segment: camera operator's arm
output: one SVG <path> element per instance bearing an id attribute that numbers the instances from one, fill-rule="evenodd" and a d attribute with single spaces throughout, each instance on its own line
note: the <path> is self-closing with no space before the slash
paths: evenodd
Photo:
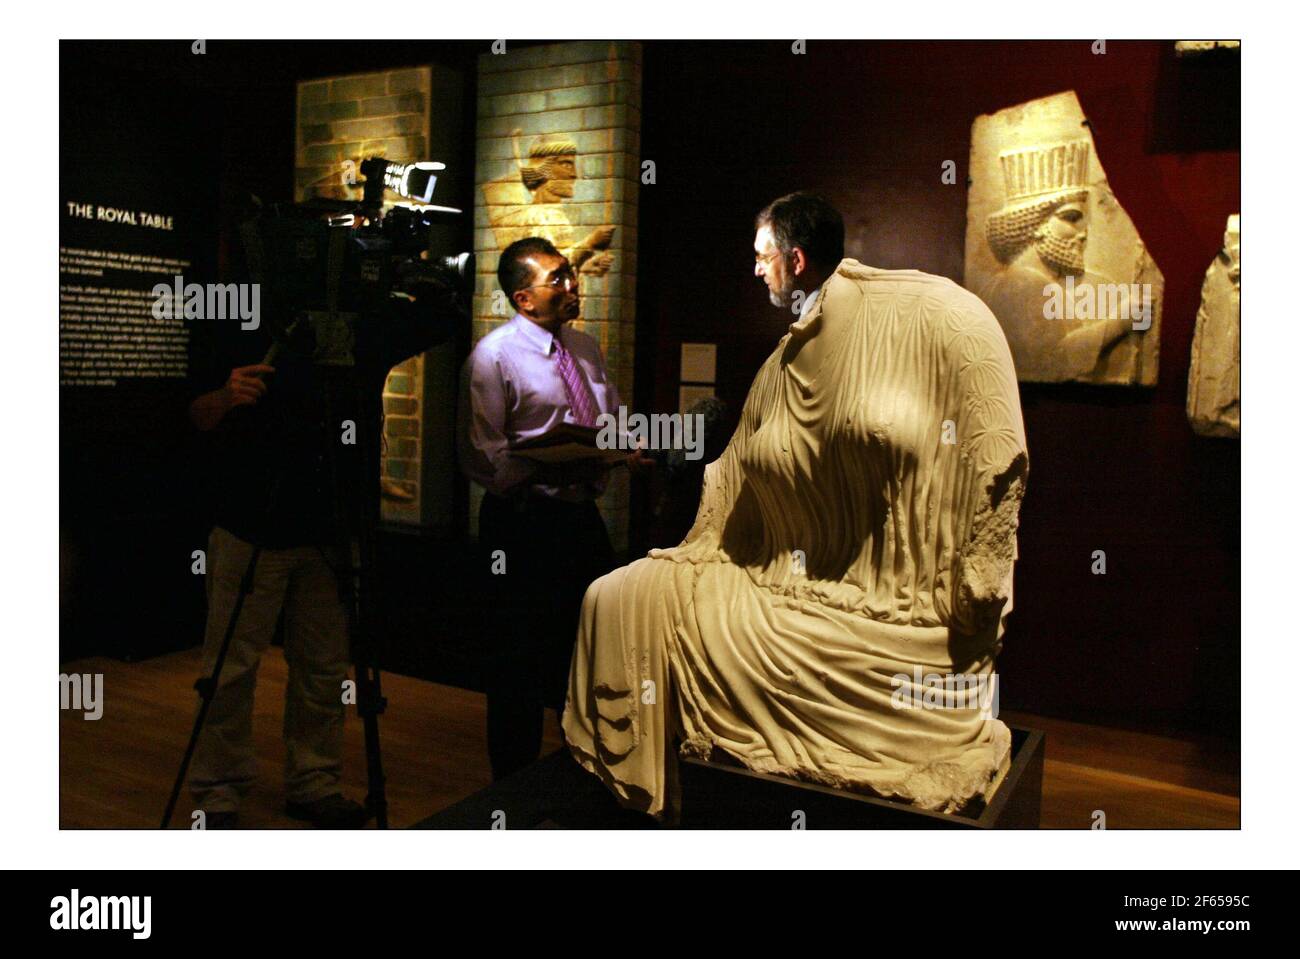
<path id="1" fill-rule="evenodd" d="M 195 398 L 189 408 L 190 419 L 194 426 L 201 431 L 208 431 L 216 428 L 230 411 L 236 407 L 256 404 L 265 394 L 268 388 L 260 376 L 274 372 L 274 367 L 262 364 L 232 368 L 226 383 L 222 387 L 202 394 Z"/>

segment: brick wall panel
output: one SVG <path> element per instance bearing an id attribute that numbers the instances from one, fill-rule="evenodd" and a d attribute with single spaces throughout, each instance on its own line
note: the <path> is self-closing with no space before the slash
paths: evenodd
<path id="1" fill-rule="evenodd" d="M 611 269 L 604 277 L 585 270 L 580 277 L 584 315 L 573 325 L 599 340 L 625 403 L 632 402 L 635 332 L 636 210 L 639 194 L 640 46 L 631 42 L 585 41 L 514 49 L 508 43 L 505 55 L 483 54 L 479 60 L 474 217 L 474 244 L 477 261 L 472 327 L 475 340 L 510 318 L 493 312 L 498 254 L 507 243 L 524 235 L 544 235 L 568 251 L 597 226 L 615 226 Z M 526 164 L 533 145 L 561 139 L 573 141 L 578 179 L 571 198 L 541 204 L 549 209 L 532 211 L 538 197 L 523 186 L 518 155 Z M 627 485 L 625 471 L 615 471 L 601 505 L 617 548 L 626 547 Z"/>
<path id="2" fill-rule="evenodd" d="M 347 160 L 359 166 L 366 157 L 380 155 L 400 163 L 426 159 L 425 148 L 429 137 L 430 68 L 415 68 L 306 81 L 298 85 L 295 188 L 298 201 L 317 196 L 360 200 L 361 188 L 344 184 Z M 390 374 L 384 388 L 385 431 L 386 443 L 381 475 L 387 484 L 413 495 L 412 500 L 382 500 L 384 519 L 419 523 L 421 513 L 419 480 L 423 435 L 420 401 L 423 392 L 424 360 L 422 356 L 407 360 Z"/>

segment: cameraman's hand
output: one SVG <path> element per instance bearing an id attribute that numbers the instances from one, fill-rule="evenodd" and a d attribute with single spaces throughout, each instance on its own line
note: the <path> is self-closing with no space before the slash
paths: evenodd
<path id="1" fill-rule="evenodd" d="M 240 406 L 256 404 L 267 392 L 267 387 L 261 376 L 276 372 L 272 366 L 261 364 L 233 368 L 223 389 L 226 396 L 227 408 L 232 409 Z"/>
<path id="2" fill-rule="evenodd" d="M 266 385 L 260 377 L 274 372 L 274 368 L 264 364 L 256 364 L 232 369 L 226 385 L 197 397 L 190 406 L 190 418 L 195 427 L 203 431 L 214 430 L 234 407 L 256 404 L 267 391 Z"/>

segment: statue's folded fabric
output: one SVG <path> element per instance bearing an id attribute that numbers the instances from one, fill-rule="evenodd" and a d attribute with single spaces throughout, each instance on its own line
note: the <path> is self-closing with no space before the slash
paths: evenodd
<path id="1" fill-rule="evenodd" d="M 765 363 L 750 390 L 737 431 L 723 455 L 708 467 L 696 524 L 679 547 L 657 551 L 592 583 L 585 597 L 563 725 L 572 753 L 628 806 L 662 816 L 675 775 L 674 737 L 686 753 L 707 756 L 719 748 L 751 769 L 915 803 L 929 810 L 958 811 L 989 795 L 1009 763 L 1010 733 L 983 696 L 937 696 L 937 683 L 988 689 L 1010 602 L 1018 514 L 1028 468 L 1015 371 L 999 324 L 980 299 L 948 280 L 916 271 L 879 271 L 846 258 Z"/>

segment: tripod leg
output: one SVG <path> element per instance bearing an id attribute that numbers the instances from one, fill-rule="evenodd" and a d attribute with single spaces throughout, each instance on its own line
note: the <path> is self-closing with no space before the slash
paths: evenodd
<path id="1" fill-rule="evenodd" d="M 341 579 L 341 587 L 348 618 L 351 653 L 355 668 L 358 713 L 362 720 L 366 755 L 368 791 L 366 801 L 367 808 L 375 818 L 377 828 L 387 829 L 387 802 L 379 735 L 378 718 L 385 710 L 387 704 L 382 695 L 379 670 L 371 661 L 370 620 L 367 615 L 372 599 L 366 591 L 370 583 L 369 569 L 360 565 L 367 553 L 361 543 L 354 543 L 351 555 L 352 564 L 346 578 Z"/>
<path id="2" fill-rule="evenodd" d="M 386 791 L 379 736 L 378 717 L 387 706 L 382 694 L 378 667 L 358 663 L 356 669 L 358 689 L 358 709 L 363 719 L 367 766 L 368 793 L 366 800 L 367 807 L 375 817 L 377 828 L 386 829 L 388 825 Z"/>
<path id="3" fill-rule="evenodd" d="M 246 596 L 252 591 L 256 567 L 261 551 L 260 547 L 254 546 L 245 572 L 240 582 L 240 588 L 235 600 L 227 627 L 211 675 L 200 679 L 194 684 L 201 697 L 200 708 L 160 825 L 162 829 L 168 829 L 208 712 L 217 687 L 221 671 L 231 643 Z"/>

